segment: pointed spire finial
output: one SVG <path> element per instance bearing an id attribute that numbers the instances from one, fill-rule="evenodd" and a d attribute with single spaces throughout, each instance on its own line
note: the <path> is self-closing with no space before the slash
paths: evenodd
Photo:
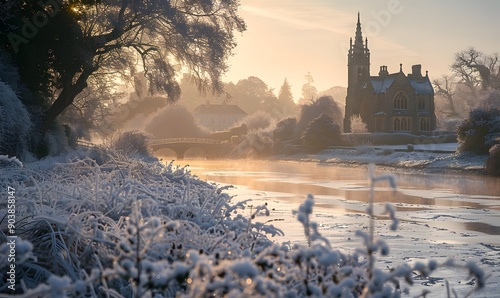
<path id="1" fill-rule="evenodd" d="M 360 14 L 358 11 L 358 22 L 357 22 L 355 38 L 354 46 L 357 51 L 362 51 L 363 47 L 364 49 L 362 34 L 361 29 L 360 18 Z"/>
<path id="2" fill-rule="evenodd" d="M 400 72 L 402 72 L 402 63 L 400 63 Z"/>

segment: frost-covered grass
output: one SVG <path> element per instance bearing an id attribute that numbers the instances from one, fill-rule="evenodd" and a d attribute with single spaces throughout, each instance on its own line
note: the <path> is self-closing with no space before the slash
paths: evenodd
<path id="1" fill-rule="evenodd" d="M 11 293 L 6 283 L 0 284 L 0 297 L 8 297 L 12 294 L 22 297 L 225 297 L 400 297 L 412 283 L 414 271 L 425 277 L 441 265 L 462 268 L 476 278 L 477 288 L 482 288 L 485 278 L 483 271 L 473 264 L 457 265 L 451 260 L 441 264 L 431 260 L 426 263 L 404 264 L 395 268 L 376 268 L 375 258 L 386 255 L 390 252 L 388 243 L 374 237 L 374 216 L 372 206 L 367 210 L 371 217 L 369 233 L 357 232 L 361 239 L 359 249 L 348 254 L 342 252 L 322 236 L 317 223 L 311 220 L 315 198 L 310 194 L 296 212 L 297 218 L 304 228 L 304 245 L 273 244 L 271 236 L 283 233 L 266 222 L 264 216 L 270 212 L 265 205 L 254 208 L 252 214 L 246 218 L 239 210 L 245 208 L 247 202 L 231 203 L 231 199 L 222 189 L 196 179 L 185 168 L 163 165 L 158 162 L 133 159 L 100 150 L 93 151 L 73 155 L 72 160 L 52 159 L 0 172 L 0 183 L 3 190 L 8 186 L 16 188 L 16 232 L 18 239 L 16 266 L 17 292 Z M 1 205 L 0 210 L 0 243 L 5 243 L 7 233 L 6 206 Z M 393 208 L 388 205 L 386 210 L 393 223 L 392 228 L 397 229 L 397 220 Z M 0 273 L 5 281 L 6 259 L 3 255 L 0 259 Z M 372 177 L 372 185 L 381 180 L 392 180 L 391 176 Z M 5 244 L 0 246 L 0 254 L 6 254 L 8 250 Z"/>

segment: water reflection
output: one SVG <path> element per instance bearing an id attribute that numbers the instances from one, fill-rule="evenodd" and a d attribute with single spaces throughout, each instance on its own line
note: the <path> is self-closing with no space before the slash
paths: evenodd
<path id="1" fill-rule="evenodd" d="M 368 199 L 369 191 L 367 176 L 367 171 L 365 167 L 335 167 L 321 164 L 274 161 L 246 161 L 238 160 L 224 161 L 190 160 L 184 162 L 190 165 L 191 171 L 202 179 L 221 183 L 244 186 L 252 190 L 285 194 L 288 199 L 300 202 L 307 194 L 312 193 L 327 208 L 331 208 L 349 210 L 352 206 L 346 209 L 345 202 L 360 202 L 352 210 L 361 213 Z M 397 173 L 398 191 L 395 195 L 387 185 L 378 185 L 376 189 L 375 202 L 380 203 L 389 202 L 394 204 L 399 211 L 419 211 L 436 208 L 445 212 L 454 208 L 467 208 L 488 211 L 488 222 L 483 222 L 480 215 L 472 222 L 456 222 L 465 229 L 484 232 L 493 235 L 500 235 L 500 218 L 498 212 L 500 208 L 500 178 L 469 175 L 463 175 L 412 173 Z M 329 200 L 321 200 L 322 196 Z M 378 174 L 383 172 L 378 169 Z"/>

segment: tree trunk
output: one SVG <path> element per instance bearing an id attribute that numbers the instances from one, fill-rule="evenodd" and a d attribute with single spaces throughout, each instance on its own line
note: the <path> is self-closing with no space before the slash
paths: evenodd
<path id="1" fill-rule="evenodd" d="M 63 88 L 61 92 L 53 104 L 45 111 L 44 116 L 42 128 L 42 135 L 46 133 L 54 122 L 58 115 L 60 115 L 66 108 L 72 104 L 75 98 L 83 89 L 87 87 L 87 80 L 93 71 L 85 69 L 81 74 L 74 85 L 69 81 Z M 74 74 L 72 77 L 77 74 Z"/>

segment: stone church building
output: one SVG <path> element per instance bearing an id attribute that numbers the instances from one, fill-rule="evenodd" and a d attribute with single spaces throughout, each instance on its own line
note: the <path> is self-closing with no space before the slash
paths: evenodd
<path id="1" fill-rule="evenodd" d="M 368 48 L 368 39 L 363 40 L 361 28 L 359 12 L 354 43 L 351 37 L 348 55 L 348 86 L 346 99 L 344 125 L 344 132 L 351 132 L 350 117 L 358 114 L 366 125 L 369 132 L 404 132 L 419 135 L 427 135 L 436 128 L 436 122 L 433 87 L 427 73 L 423 76 L 421 70 L 421 65 L 413 65 L 410 73 L 406 75 L 403 71 L 402 63 L 398 72 L 390 74 L 386 66 L 381 66 L 378 76 L 370 76 L 370 52 Z"/>

